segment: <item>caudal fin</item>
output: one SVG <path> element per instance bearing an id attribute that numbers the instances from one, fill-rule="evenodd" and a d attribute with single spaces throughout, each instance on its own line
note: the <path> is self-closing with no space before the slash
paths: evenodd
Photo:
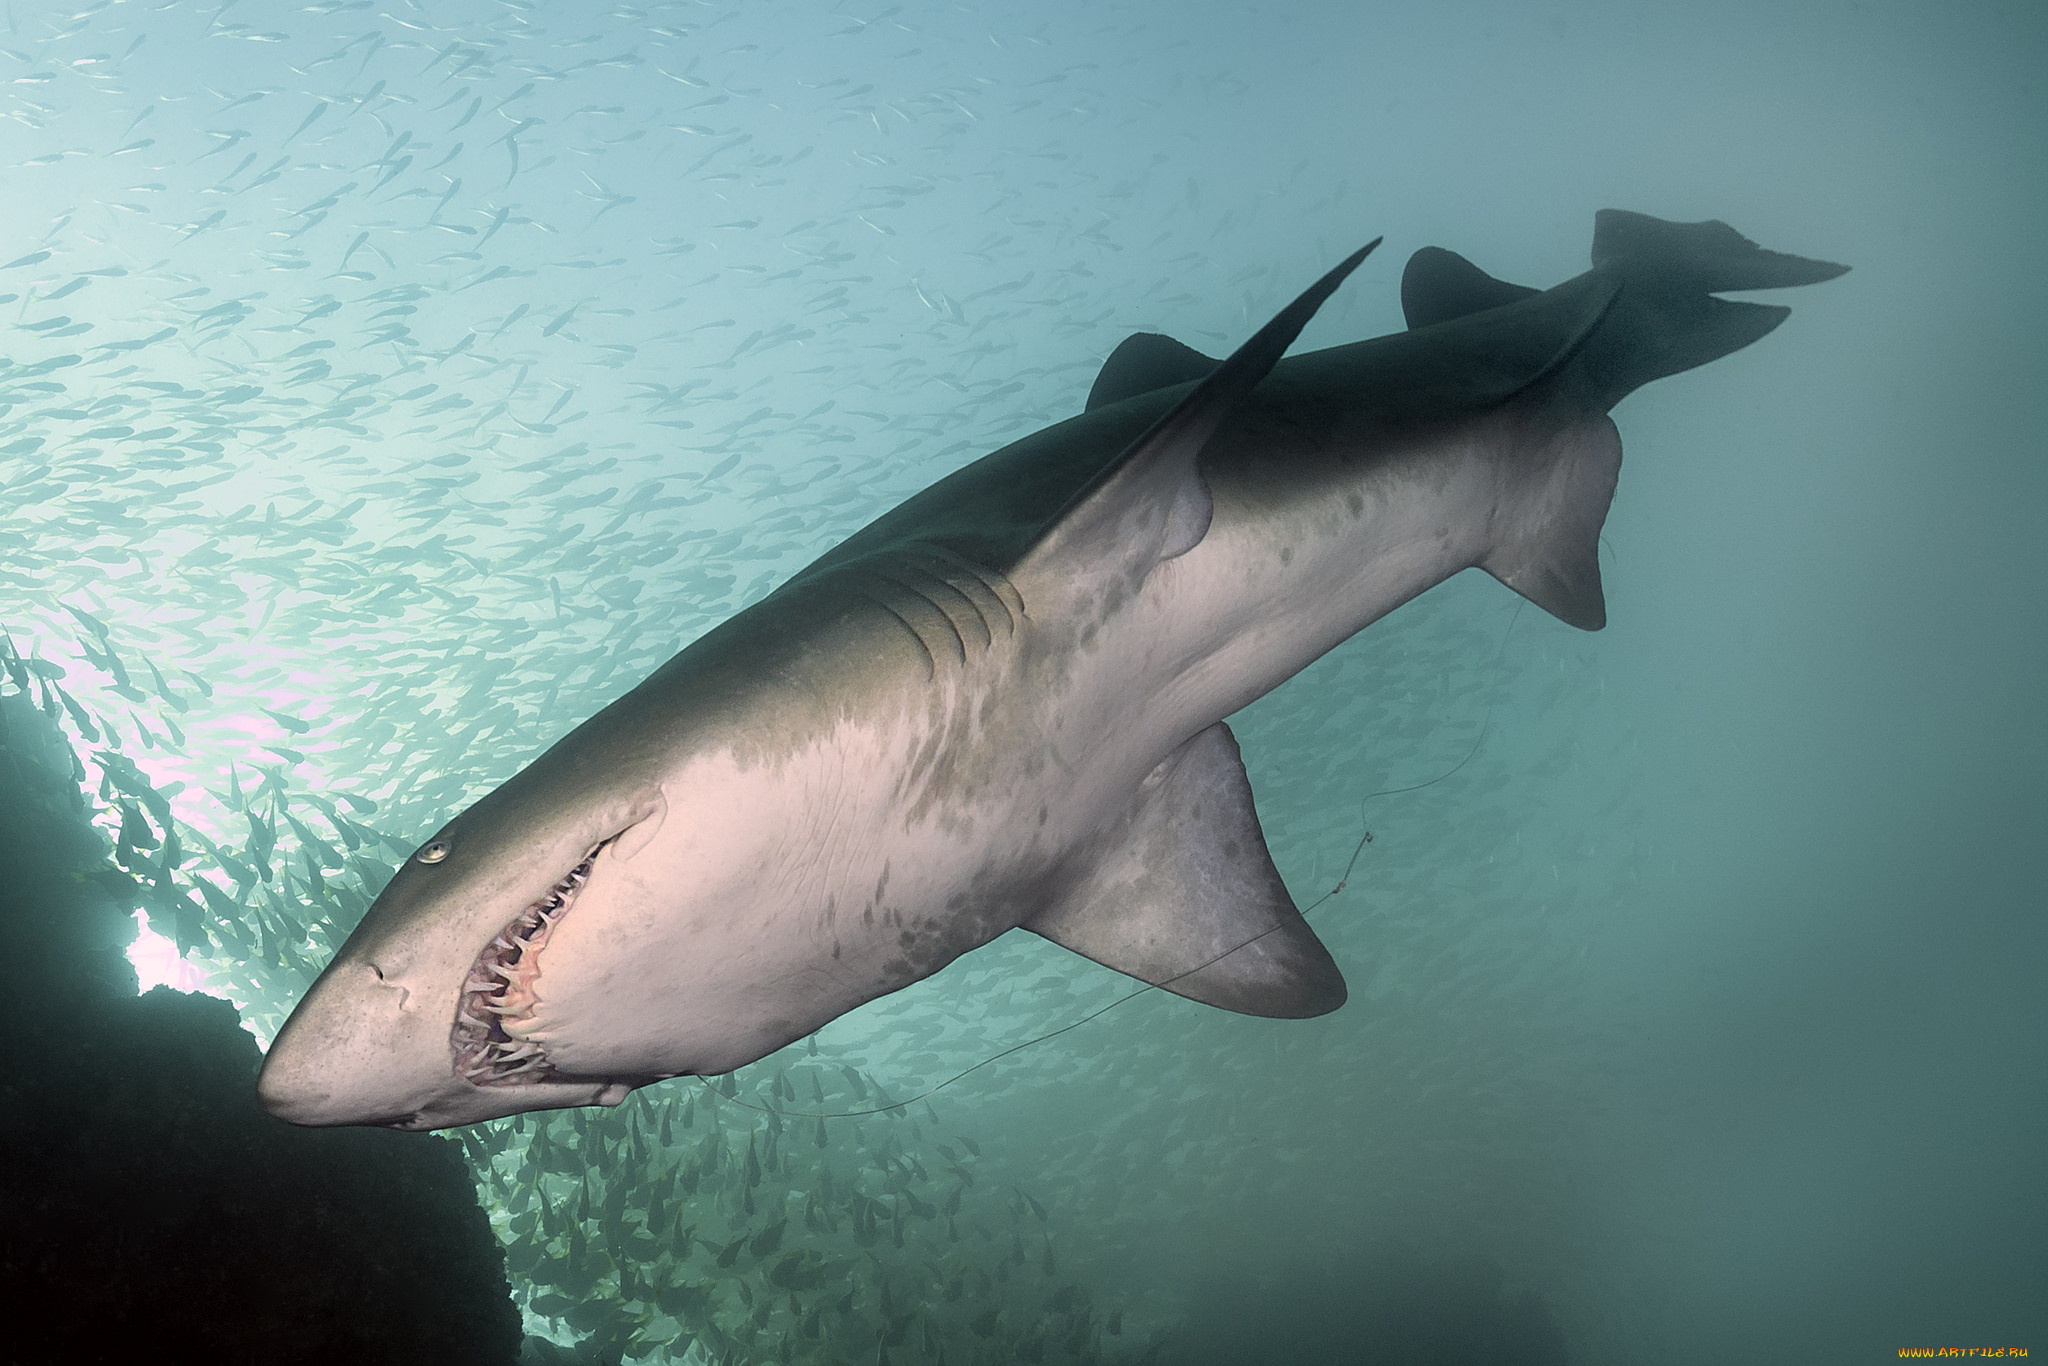
<path id="1" fill-rule="evenodd" d="M 1847 272 L 1848 266 L 1765 250 L 1723 222 L 1675 223 L 1624 210 L 1598 211 L 1592 250 L 1593 268 L 1619 277 L 1623 288 L 1601 329 L 1587 341 L 1582 367 L 1604 409 L 1645 383 L 1707 363 L 1746 346 L 1774 329 L 1791 311 L 1784 307 L 1718 299 L 1715 292 L 1788 287 L 1822 282 Z"/>
<path id="2" fill-rule="evenodd" d="M 1598 210 L 1591 256 L 1593 265 L 1619 268 L 1634 281 L 1677 292 L 1702 293 L 1787 287 L 1819 283 L 1847 273 L 1849 266 L 1765 250 L 1720 220 L 1680 224 L 1627 210 Z"/>
<path id="3" fill-rule="evenodd" d="M 1845 266 L 1764 250 L 1722 222 L 1674 223 L 1627 211 L 1603 210 L 1596 216 L 1592 273 L 1560 289 L 1604 281 L 1610 302 L 1569 363 L 1556 368 L 1556 398 L 1575 411 L 1545 447 L 1526 456 L 1526 493 L 1496 516 L 1495 542 L 1481 564 L 1503 582 L 1570 625 L 1597 631 L 1606 619 L 1597 553 L 1598 537 L 1613 493 L 1622 453 L 1613 424 L 1582 409 L 1603 413 L 1636 387 L 1729 354 L 1770 332 L 1789 314 L 1786 308 L 1719 299 L 1715 291 L 1774 288 L 1816 283 L 1844 274 Z M 1450 253 L 1418 254 L 1403 294 L 1412 321 L 1460 314 L 1472 308 L 1505 308 L 1520 288 L 1493 280 Z"/>

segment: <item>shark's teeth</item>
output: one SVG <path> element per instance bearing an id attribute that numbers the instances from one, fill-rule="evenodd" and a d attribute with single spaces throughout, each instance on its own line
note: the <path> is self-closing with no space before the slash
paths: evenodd
<path id="1" fill-rule="evenodd" d="M 532 1084 L 553 1079 L 555 1075 L 541 1044 L 509 1035 L 506 1023 L 529 1021 L 537 1001 L 533 990 L 539 952 L 574 902 L 607 840 L 592 848 L 581 862 L 495 936 L 471 967 L 458 1002 L 451 1038 L 456 1072 L 478 1086 Z"/>

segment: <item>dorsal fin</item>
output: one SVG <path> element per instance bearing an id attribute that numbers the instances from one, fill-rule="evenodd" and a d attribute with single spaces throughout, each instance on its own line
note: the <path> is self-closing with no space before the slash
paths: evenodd
<path id="1" fill-rule="evenodd" d="M 1189 394 L 1079 488 L 1044 527 L 1011 574 L 1022 590 L 1026 577 L 1064 586 L 1064 593 L 1097 596 L 1106 602 L 1133 590 L 1157 564 L 1188 552 L 1206 536 L 1212 515 L 1211 495 L 1197 468 L 1202 449 L 1235 408 L 1272 369 L 1322 303 L 1379 243 L 1377 238 L 1324 275 L 1204 378 Z"/>
<path id="2" fill-rule="evenodd" d="M 1099 407 L 1154 390 L 1204 378 L 1214 370 L 1220 362 L 1163 334 L 1137 333 L 1125 339 L 1105 361 L 1089 393 L 1084 411 L 1093 411 Z"/>
<path id="3" fill-rule="evenodd" d="M 1437 247 L 1424 247 L 1411 255 L 1401 281 L 1401 303 L 1408 328 L 1415 329 L 1518 302 L 1540 291 L 1493 278 L 1456 253 Z"/>
<path id="4" fill-rule="evenodd" d="M 1300 1019 L 1333 1011 L 1347 998 L 1342 973 L 1295 906 L 1269 854 L 1238 747 L 1227 725 L 1219 721 L 1180 746 L 1150 774 L 1123 815 L 1104 827 L 1069 886 L 1023 927 L 1113 969 L 1199 1002 L 1246 1014 Z"/>

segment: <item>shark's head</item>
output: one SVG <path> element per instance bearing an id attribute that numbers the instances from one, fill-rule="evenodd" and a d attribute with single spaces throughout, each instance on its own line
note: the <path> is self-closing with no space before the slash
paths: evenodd
<path id="1" fill-rule="evenodd" d="M 731 745 L 706 739 L 734 732 L 730 711 L 714 719 L 646 686 L 600 712 L 519 774 L 444 826 L 406 860 L 279 1032 L 258 1079 L 258 1098 L 273 1115 L 297 1124 L 435 1129 L 533 1110 L 621 1102 L 635 1087 L 676 1075 L 722 1072 L 769 1052 L 828 1019 L 815 985 L 780 986 L 772 954 L 731 927 L 757 924 L 771 906 L 788 904 L 789 803 L 769 764 L 736 761 Z"/>
<path id="2" fill-rule="evenodd" d="M 646 1077 L 562 1076 L 549 1067 L 539 1048 L 516 1037 L 521 1015 L 531 1004 L 539 954 L 563 918 L 576 912 L 599 865 L 632 852 L 652 838 L 668 815 L 660 784 L 644 774 L 579 772 L 549 756 L 447 824 L 408 858 L 279 1032 L 259 1076 L 258 1098 L 273 1115 L 303 1125 L 376 1124 L 405 1129 L 431 1129 L 535 1109 L 617 1102 Z"/>

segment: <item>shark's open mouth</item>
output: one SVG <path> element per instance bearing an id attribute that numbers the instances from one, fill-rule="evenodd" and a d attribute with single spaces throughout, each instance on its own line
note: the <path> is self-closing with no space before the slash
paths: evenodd
<path id="1" fill-rule="evenodd" d="M 499 932 L 473 963 L 460 996 L 452 1038 L 455 1068 L 464 1079 L 478 1086 L 529 1085 L 557 1078 L 541 1044 L 513 1036 L 506 1027 L 532 1020 L 537 1002 L 538 955 L 588 879 L 597 856 L 610 840 L 595 845 L 570 872 Z"/>

